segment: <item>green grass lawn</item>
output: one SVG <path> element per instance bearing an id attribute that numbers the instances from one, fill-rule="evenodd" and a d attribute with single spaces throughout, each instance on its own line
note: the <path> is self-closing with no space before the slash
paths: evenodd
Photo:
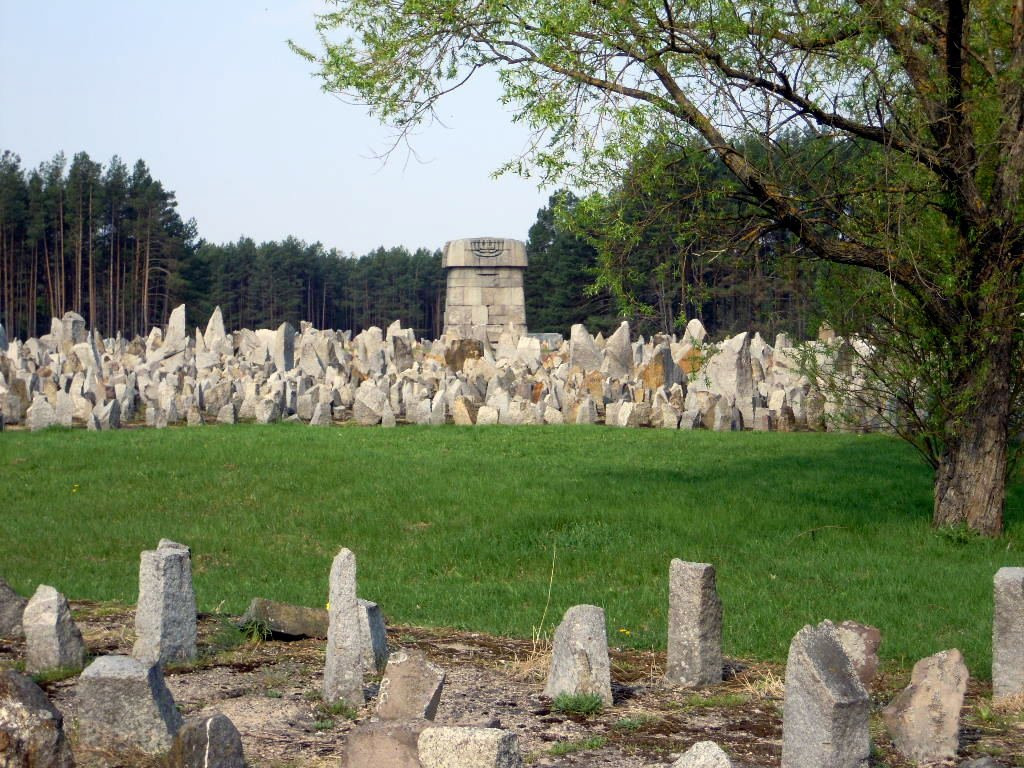
<path id="1" fill-rule="evenodd" d="M 1024 566 L 1024 493 L 1019 485 L 1010 490 L 1006 536 L 995 541 L 944 535 L 931 529 L 930 471 L 908 445 L 884 436 L 684 432 L 586 427 L 314 429 L 296 424 L 160 430 L 9 432 L 0 435 L 0 575 L 24 595 L 47 582 L 74 599 L 136 601 L 138 556 L 164 536 L 190 545 L 199 608 L 240 614 L 254 595 L 313 606 L 325 603 L 330 562 L 342 545 L 357 553 L 360 596 L 378 601 L 392 623 L 447 626 L 528 637 L 544 616 L 552 564 L 555 572 L 544 629 L 550 632 L 570 605 L 589 602 L 605 608 L 612 645 L 665 647 L 668 566 L 671 558 L 715 563 L 725 611 L 724 644 L 727 656 L 784 660 L 791 637 L 804 623 L 853 618 L 882 628 L 884 656 L 905 666 L 940 649 L 960 647 L 974 675 L 989 678 L 992 576 L 1000 566 Z"/>

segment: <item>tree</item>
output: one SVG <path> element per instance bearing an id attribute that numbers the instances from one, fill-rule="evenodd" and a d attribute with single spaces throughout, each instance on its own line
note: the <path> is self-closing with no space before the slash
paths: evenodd
<path id="1" fill-rule="evenodd" d="M 293 46 L 317 65 L 326 89 L 359 98 L 403 136 L 432 114 L 439 99 L 484 67 L 497 70 L 505 100 L 537 134 L 529 155 L 512 161 L 509 168 L 578 183 L 610 183 L 625 160 L 653 139 L 687 134 L 700 139 L 745 188 L 768 218 L 797 238 L 805 256 L 872 271 L 875 303 L 886 300 L 895 331 L 915 337 L 916 357 L 880 374 L 942 370 L 943 396 L 915 397 L 916 390 L 890 378 L 880 380 L 908 419 L 916 419 L 932 433 L 915 442 L 935 468 L 935 524 L 961 523 L 991 536 L 1001 532 L 1007 472 L 1016 453 L 1022 377 L 1021 295 L 1024 259 L 1024 0 L 768 0 L 756 3 L 662 0 L 402 0 L 345 0 L 317 21 L 324 49 L 316 55 Z M 780 136 L 799 125 L 822 143 L 818 173 L 797 183 L 771 150 Z M 758 137 L 765 151 L 749 153 L 751 136 Z"/>

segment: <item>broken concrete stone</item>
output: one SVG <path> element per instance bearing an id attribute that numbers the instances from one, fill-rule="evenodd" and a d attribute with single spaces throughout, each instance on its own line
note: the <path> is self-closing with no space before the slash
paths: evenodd
<path id="1" fill-rule="evenodd" d="M 362 686 L 363 668 L 362 643 L 360 637 L 359 608 L 356 595 L 356 557 L 348 548 L 343 548 L 333 561 L 329 583 L 329 621 L 324 678 L 323 698 L 328 704 L 343 701 L 351 706 L 359 707 L 366 703 Z"/>
<path id="2" fill-rule="evenodd" d="M 722 654 L 721 649 L 722 605 L 717 592 L 715 570 L 711 564 L 685 562 L 679 559 L 673 559 L 670 566 L 669 589 L 669 617 L 666 679 L 669 683 L 691 687 L 699 687 L 720 683 L 722 679 Z"/>
<path id="3" fill-rule="evenodd" d="M 7 768 L 73 768 L 74 762 L 71 750 L 64 733 L 62 715 L 50 702 L 43 691 L 29 678 L 12 670 L 0 671 L 0 766 Z"/>
<path id="4" fill-rule="evenodd" d="M 554 635 L 551 664 L 544 695 L 554 698 L 562 694 L 593 694 L 599 696 L 605 705 L 610 706 L 613 702 L 610 681 L 610 670 L 604 612 L 600 607 L 589 605 L 576 605 L 568 610 Z"/>
<path id="5" fill-rule="evenodd" d="M 869 724 L 869 697 L 860 682 L 831 622 L 826 621 L 816 626 L 805 626 L 794 638 L 790 647 L 786 668 L 783 731 L 782 768 L 808 768 L 815 765 L 824 768 L 866 768 L 870 752 Z"/>
<path id="6" fill-rule="evenodd" d="M 182 724 L 182 719 L 165 684 L 159 664 L 147 664 L 128 656 L 110 655 L 97 658 L 82 674 L 76 687 L 78 739 L 84 745 L 118 750 L 136 750 L 149 754 L 165 753 L 172 747 L 174 738 Z"/>
<path id="7" fill-rule="evenodd" d="M 1024 567 L 1003 567 L 994 576 L 993 650 L 992 673 L 994 700 L 1024 694 Z"/>
<path id="8" fill-rule="evenodd" d="M 969 675 L 960 650 L 951 649 L 918 661 L 913 668 L 910 684 L 882 711 L 883 719 L 897 749 L 903 756 L 920 763 L 938 762 L 955 758 L 958 749 L 960 712 L 966 692 Z"/>
<path id="9" fill-rule="evenodd" d="M 430 727 L 423 730 L 418 739 L 419 760 L 423 768 L 520 768 L 523 764 L 516 734 L 509 731 L 491 728 L 453 727 Z"/>
<path id="10" fill-rule="evenodd" d="M 26 656 L 25 667 L 27 672 L 34 673 L 54 669 L 82 669 L 85 658 L 85 648 L 80 631 L 73 621 L 67 599 L 52 586 L 40 585 L 25 607 L 22 622 L 26 643 Z"/>
<path id="11" fill-rule="evenodd" d="M 376 715 L 383 720 L 434 719 L 445 680 L 445 672 L 439 667 L 429 662 L 423 653 L 415 650 L 400 650 L 390 656 L 380 685 Z"/>
<path id="12" fill-rule="evenodd" d="M 176 735 L 167 762 L 171 768 L 245 768 L 242 741 L 238 730 L 227 716 L 217 713 L 211 716 L 195 718 L 186 721 Z"/>
<path id="13" fill-rule="evenodd" d="M 143 552 L 140 559 L 139 582 L 139 597 L 135 618 L 136 639 L 132 655 L 141 661 L 163 663 L 192 660 L 196 657 L 197 621 L 196 606 L 191 574 L 191 560 L 189 548 L 163 539 L 156 550 Z"/>

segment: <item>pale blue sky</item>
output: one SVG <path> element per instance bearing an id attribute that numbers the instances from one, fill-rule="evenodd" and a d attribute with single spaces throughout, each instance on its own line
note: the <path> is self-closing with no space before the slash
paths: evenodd
<path id="1" fill-rule="evenodd" d="M 549 193 L 516 176 L 492 180 L 490 173 L 524 147 L 527 137 L 497 102 L 494 83 L 483 82 L 441 104 L 447 128 L 437 125 L 421 130 L 414 143 L 421 161 L 396 154 L 384 165 L 372 156 L 389 146 L 389 131 L 368 117 L 365 110 L 322 92 L 309 64 L 287 50 L 288 38 L 315 49 L 314 14 L 326 6 L 313 0 L 175 0 L 0 0 L 0 147 L 20 154 L 24 167 L 34 167 L 62 150 L 70 157 L 81 149 L 105 165 L 115 153 L 130 165 L 141 157 L 164 185 L 176 192 L 182 217 L 196 217 L 201 235 L 212 242 L 232 241 L 244 234 L 259 241 L 293 236 L 359 255 L 377 246 L 439 247 L 448 239 L 479 235 L 524 238 Z"/>

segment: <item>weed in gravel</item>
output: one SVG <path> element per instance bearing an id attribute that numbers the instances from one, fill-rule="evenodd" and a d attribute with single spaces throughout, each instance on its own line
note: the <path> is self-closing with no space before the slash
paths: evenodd
<path id="1" fill-rule="evenodd" d="M 596 694 L 560 694 L 554 700 L 551 707 L 552 711 L 568 715 L 578 715 L 586 717 L 599 714 L 603 711 L 604 705 L 602 699 Z"/>
<path id="2" fill-rule="evenodd" d="M 607 742 L 606 737 L 600 736 L 593 736 L 585 739 L 574 741 L 559 742 L 553 745 L 549 750 L 549 754 L 556 756 L 560 756 L 578 752 L 599 749 L 603 747 Z"/>
<path id="3" fill-rule="evenodd" d="M 660 720 L 656 715 L 640 714 L 621 718 L 613 724 L 614 728 L 621 731 L 632 732 L 640 731 L 647 726 Z"/>

